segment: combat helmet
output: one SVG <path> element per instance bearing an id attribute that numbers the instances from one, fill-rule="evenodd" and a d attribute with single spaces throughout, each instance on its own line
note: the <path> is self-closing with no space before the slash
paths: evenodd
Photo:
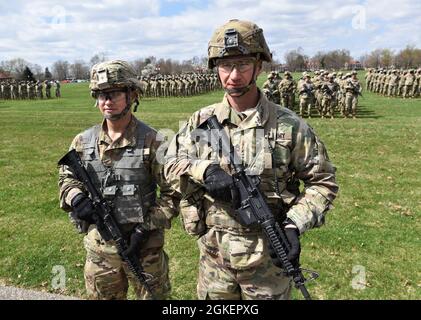
<path id="1" fill-rule="evenodd" d="M 208 44 L 208 67 L 211 69 L 216 66 L 215 61 L 218 59 L 226 57 L 243 55 L 248 56 L 254 56 L 259 60 L 270 62 L 272 61 L 272 55 L 270 52 L 263 34 L 263 30 L 252 22 L 237 19 L 233 19 L 216 29 L 211 38 Z"/>
<path id="2" fill-rule="evenodd" d="M 91 70 L 90 83 L 89 89 L 93 92 L 114 89 L 122 89 L 126 88 L 141 92 L 141 86 L 136 74 L 134 70 L 126 61 L 118 60 L 112 60 L 108 61 L 102 62 L 93 66 Z"/>
<path id="3" fill-rule="evenodd" d="M 136 92 L 140 94 L 142 93 L 141 85 L 134 70 L 126 61 L 118 60 L 111 60 L 96 64 L 91 68 L 90 82 L 89 89 L 90 87 L 92 97 L 97 98 L 100 91 L 121 90 L 126 90 L 126 107 L 120 114 L 111 116 L 105 116 L 106 119 L 113 120 L 118 120 L 128 113 L 133 101 L 135 104 L 134 111 L 136 111 L 139 103 L 137 96 L 134 99 L 134 101 L 131 100 L 131 92 Z"/>

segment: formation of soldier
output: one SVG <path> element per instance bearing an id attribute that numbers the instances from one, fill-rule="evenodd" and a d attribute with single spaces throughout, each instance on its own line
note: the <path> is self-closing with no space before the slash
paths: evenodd
<path id="1" fill-rule="evenodd" d="M 216 74 L 211 73 L 203 74 L 198 74 L 194 73 L 190 74 L 167 75 L 158 75 L 149 77 L 143 76 L 138 77 L 141 85 L 143 97 L 182 97 L 196 95 L 212 91 L 220 88 L 220 84 Z"/>
<path id="2" fill-rule="evenodd" d="M 358 102 L 358 96 L 361 95 L 362 89 L 361 85 L 357 77 L 357 72 L 353 71 L 345 74 L 341 72 L 334 72 L 330 73 L 324 70 L 316 70 L 313 76 L 306 72 L 302 72 L 302 77 L 296 82 L 289 71 L 284 72 L 283 80 L 278 73 L 273 71 L 268 75 L 268 79 L 263 85 L 262 90 L 268 98 L 270 100 L 278 104 L 291 110 L 295 109 L 296 94 L 298 97 L 298 111 L 301 117 L 307 116 L 311 118 L 313 109 L 323 118 L 329 117 L 334 118 L 335 114 L 339 112 L 342 117 L 349 117 L 356 118 Z"/>
<path id="3" fill-rule="evenodd" d="M 365 76 L 366 82 L 366 90 L 389 97 L 416 98 L 421 97 L 421 68 L 404 70 L 392 69 L 378 69 L 370 68 Z"/>
<path id="4" fill-rule="evenodd" d="M 59 81 L 50 81 L 46 80 L 42 82 L 43 81 L 23 81 L 9 80 L 0 82 L 0 99 L 7 100 L 16 100 L 37 99 L 52 98 L 52 89 L 54 86 L 54 94 L 56 98 L 61 98 L 61 86 Z"/>

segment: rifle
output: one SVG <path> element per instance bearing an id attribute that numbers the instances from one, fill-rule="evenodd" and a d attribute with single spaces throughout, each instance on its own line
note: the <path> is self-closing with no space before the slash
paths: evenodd
<path id="1" fill-rule="evenodd" d="M 76 176 L 83 184 L 89 193 L 95 208 L 95 212 L 93 216 L 98 231 L 105 241 L 113 240 L 116 245 L 118 253 L 138 281 L 142 284 L 154 300 L 155 298 L 147 281 L 151 280 L 151 275 L 145 273 L 139 261 L 133 254 L 129 255 L 125 253 L 128 248 L 128 243 L 124 238 L 120 229 L 112 213 L 112 209 L 102 195 L 97 189 L 93 183 L 76 150 L 72 149 L 58 161 L 58 165 L 66 165 L 73 171 Z"/>
<path id="2" fill-rule="evenodd" d="M 300 92 L 300 94 L 305 93 L 310 96 L 311 96 L 315 95 L 313 93 L 313 87 L 311 86 L 309 86 L 305 84 L 301 85 L 303 86 L 303 88 Z"/>
<path id="3" fill-rule="evenodd" d="M 239 190 L 241 201 L 241 206 L 236 211 L 236 218 L 244 225 L 248 226 L 257 224 L 260 225 L 277 258 L 281 263 L 287 276 L 292 276 L 296 288 L 300 290 L 306 300 L 311 300 L 310 295 L 305 286 L 306 281 L 314 279 L 318 277 L 317 272 L 312 272 L 312 279 L 305 279 L 302 273 L 303 269 L 299 268 L 299 265 L 295 266 L 286 258 L 291 248 L 284 230 L 280 227 L 258 187 L 260 181 L 258 177 L 252 177 L 247 175 L 239 157 L 221 125 L 214 114 L 204 122 L 200 127 L 205 127 L 211 131 L 211 141 L 222 145 L 222 154 L 229 150 L 229 160 L 234 170 L 233 179 L 235 185 Z"/>
<path id="4" fill-rule="evenodd" d="M 357 87 L 351 82 L 353 81 L 349 81 L 349 82 L 352 86 L 352 89 L 353 91 L 358 93 L 358 96 L 359 94 L 362 98 L 363 96 L 360 90 L 357 90 Z"/>

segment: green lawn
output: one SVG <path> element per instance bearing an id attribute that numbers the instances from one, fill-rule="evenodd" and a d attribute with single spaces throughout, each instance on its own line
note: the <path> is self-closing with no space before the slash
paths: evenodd
<path id="1" fill-rule="evenodd" d="M 310 231 L 303 236 L 302 266 L 319 271 L 321 278 L 308 284 L 308 289 L 315 299 L 421 299 L 420 219 L 421 201 L 421 99 L 408 100 L 390 99 L 365 92 L 360 101 L 359 116 L 357 120 L 337 118 L 333 120 L 312 118 L 309 122 L 327 146 L 330 158 L 337 168 L 337 179 L 340 186 L 340 193 L 324 227 Z M 86 84 L 67 84 L 62 87 L 63 98 L 38 101 L 0 101 L 0 284 L 57 292 L 52 288 L 53 266 L 62 265 L 66 272 L 66 287 L 63 293 L 84 297 L 83 267 L 84 261 L 83 237 L 75 232 L 65 213 L 59 209 L 56 162 L 66 152 L 73 137 L 82 130 L 101 121 L 100 113 L 95 109 Z M 169 255 L 173 299 L 196 299 L 196 283 L 198 256 L 195 239 L 184 233 L 177 219 L 166 237 L 166 249 Z M 186 120 L 191 113 L 199 108 L 221 100 L 222 91 L 188 98 L 143 99 L 136 116 L 155 127 L 177 130 L 179 121 Z M 364 289 L 355 289 L 355 282 L 363 282 Z M 300 293 L 295 291 L 294 298 L 301 299 Z M 260 84 L 265 80 L 263 76 L 259 80 Z"/>

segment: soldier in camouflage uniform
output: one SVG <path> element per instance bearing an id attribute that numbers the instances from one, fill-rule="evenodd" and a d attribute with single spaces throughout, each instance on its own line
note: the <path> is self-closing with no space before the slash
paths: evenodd
<path id="1" fill-rule="evenodd" d="M 421 73 L 421 69 L 417 69 L 414 76 L 414 83 L 412 91 L 412 97 L 416 98 L 417 97 L 418 97 L 420 93 L 420 89 Z"/>
<path id="2" fill-rule="evenodd" d="M 189 234 L 199 235 L 200 262 L 197 291 L 199 299 L 289 299 L 292 280 L 273 264 L 269 252 L 268 243 L 260 227 L 246 227 L 235 218 L 234 203 L 232 195 L 236 193 L 231 174 L 232 167 L 225 160 L 220 159 L 218 150 L 214 150 L 206 143 L 196 142 L 197 127 L 214 114 L 230 137 L 246 168 L 247 173 L 260 176 L 261 182 L 259 186 L 275 216 L 285 229 L 290 242 L 294 244 L 288 258 L 296 264 L 299 254 L 299 235 L 312 228 L 321 226 L 338 190 L 335 180 L 335 168 L 329 160 L 324 145 L 309 126 L 293 112 L 269 101 L 256 85 L 257 76 L 261 73 L 263 61 L 271 62 L 271 54 L 264 38 L 263 30 L 250 21 L 231 20 L 214 32 L 208 46 L 209 68 L 216 68 L 226 93 L 222 102 L 201 109 L 193 114 L 170 143 L 164 168 L 167 180 L 182 196 L 180 207 L 184 227 Z M 300 180 L 304 182 L 305 188 L 300 192 Z"/>
<path id="3" fill-rule="evenodd" d="M 311 77 L 309 74 L 305 73 L 304 75 L 303 73 L 303 81 L 300 81 L 298 87 L 299 96 L 300 100 L 300 116 L 302 117 L 304 116 L 304 112 L 306 109 L 308 117 L 311 118 L 311 109 L 313 105 L 314 101 L 314 87 L 311 81 Z"/>
<path id="4" fill-rule="evenodd" d="M 45 91 L 46 97 L 47 99 L 51 98 L 51 82 L 47 80 L 45 80 Z"/>
<path id="5" fill-rule="evenodd" d="M 278 89 L 280 94 L 281 104 L 282 106 L 292 110 L 294 109 L 295 96 L 296 84 L 292 77 L 291 73 L 289 71 L 285 71 L 284 74 L 284 78 L 279 84 Z"/>
<path id="6" fill-rule="evenodd" d="M 357 77 L 357 73 L 358 72 L 354 71 L 351 73 L 351 77 L 347 79 L 345 86 L 346 93 L 345 108 L 344 117 L 349 117 L 352 113 L 352 118 L 356 119 L 356 115 L 358 103 L 358 97 L 361 93 L 362 92 L 362 88 Z"/>
<path id="7" fill-rule="evenodd" d="M 61 87 L 60 82 L 61 81 L 57 80 L 55 82 L 55 97 L 57 98 L 61 98 Z"/>
<path id="8" fill-rule="evenodd" d="M 398 75 L 397 74 L 397 70 L 393 70 L 390 76 L 388 86 L 388 97 L 395 97 L 397 92 L 397 87 L 399 79 Z"/>
<path id="9" fill-rule="evenodd" d="M 415 80 L 414 70 L 412 69 L 410 69 L 405 78 L 405 82 L 403 90 L 403 98 L 412 98 L 412 91 Z"/>
<path id="10" fill-rule="evenodd" d="M 275 80 L 275 75 L 271 72 L 268 76 L 268 80 L 264 83 L 262 87 L 262 91 L 266 96 L 269 100 L 277 104 L 281 103 L 280 102 L 280 96 L 279 94 L 277 82 Z"/>
<path id="11" fill-rule="evenodd" d="M 90 85 L 92 96 L 96 98 L 96 103 L 104 117 L 103 123 L 88 129 L 75 137 L 70 148 L 76 149 L 94 182 L 112 208 L 114 217 L 119 225 L 123 235 L 129 242 L 128 252 L 137 256 L 146 273 L 153 277 L 148 281 L 154 295 L 162 300 L 168 295 L 170 288 L 168 273 L 168 258 L 163 249 L 164 241 L 164 228 L 170 228 L 170 219 L 176 214 L 174 198 L 171 191 L 163 181 L 162 160 L 157 159 L 160 143 L 155 130 L 136 118 L 130 110 L 133 103 L 137 104 L 140 85 L 133 70 L 127 62 L 116 60 L 96 64 L 92 69 Z M 150 299 L 150 295 L 146 290 L 133 276 L 119 256 L 114 242 L 103 240 L 92 220 L 93 205 L 82 185 L 67 166 L 61 166 L 59 178 L 61 208 L 71 213 L 71 217 L 77 222 L 83 232 L 87 232 L 84 243 L 87 254 L 84 274 L 87 292 L 90 299 L 126 299 L 129 281 L 133 284 L 137 299 Z M 160 198 L 156 197 L 157 184 L 160 184 Z"/>
<path id="12" fill-rule="evenodd" d="M 322 84 L 320 89 L 322 93 L 321 110 L 321 118 L 329 116 L 332 120 L 334 117 L 334 111 L 336 103 L 337 93 L 339 89 L 338 84 L 334 80 L 333 74 L 328 74 L 326 80 Z"/>

